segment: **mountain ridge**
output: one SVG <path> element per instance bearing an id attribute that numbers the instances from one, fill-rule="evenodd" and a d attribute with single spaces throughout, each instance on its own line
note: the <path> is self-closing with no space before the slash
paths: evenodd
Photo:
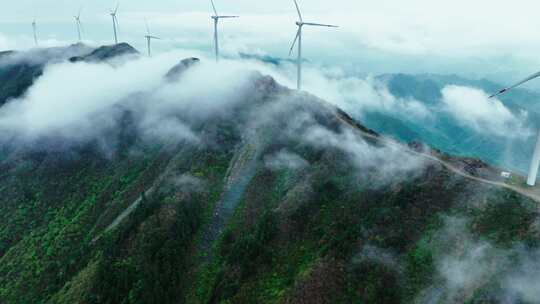
<path id="1" fill-rule="evenodd" d="M 141 104 L 165 102 L 151 94 L 138 94 L 121 112 L 117 132 L 102 134 L 118 142 L 110 155 L 102 152 L 94 140 L 51 150 L 40 146 L 20 147 L 0 154 L 0 303 L 325 303 L 378 302 L 393 303 L 466 302 L 476 303 L 515 291 L 504 280 L 514 272 L 503 267 L 474 281 L 474 294 L 469 292 L 471 286 L 445 285 L 450 279 L 439 265 L 455 254 L 463 256 L 485 242 L 502 251 L 521 246 L 533 252 L 540 244 L 540 235 L 534 222 L 538 215 L 537 203 L 514 191 L 459 175 L 440 162 L 425 161 L 415 153 L 430 154 L 480 178 L 492 178 L 500 172 L 479 161 L 453 157 L 415 142 L 406 147 L 367 128 L 344 111 L 308 93 L 287 89 L 268 76 L 255 72 L 233 90 L 242 92 L 198 120 L 192 109 L 167 107 L 167 118 L 189 124 L 198 141 L 170 137 L 151 141 L 141 138 L 134 121 L 138 116 L 132 110 Z M 195 83 L 194 72 L 203 73 L 205 63 L 190 59 L 170 68 L 161 78 L 173 84 Z M 457 240 L 472 238 L 462 246 L 449 245 L 438 236 L 455 227 Z M 508 250 L 508 256 L 525 261 L 518 251 Z M 180 70 L 172 81 L 165 75 Z M 219 233 L 210 236 L 214 222 Z M 516 294 L 517 301 L 526 299 L 523 294 Z M 176 95 L 188 88 L 181 86 Z"/>

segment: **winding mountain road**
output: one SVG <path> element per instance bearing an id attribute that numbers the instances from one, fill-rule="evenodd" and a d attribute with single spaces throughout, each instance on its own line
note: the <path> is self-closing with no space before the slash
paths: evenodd
<path id="1" fill-rule="evenodd" d="M 468 173 L 455 166 L 451 163 L 441 159 L 433 155 L 416 151 L 407 146 L 393 140 L 381 137 L 364 131 L 351 125 L 350 123 L 337 113 L 336 117 L 343 122 L 350 126 L 363 137 L 367 137 L 387 145 L 399 148 L 409 153 L 417 156 L 440 164 L 448 170 L 458 175 L 471 180 L 494 186 L 508 189 L 526 197 L 540 204 L 540 194 L 535 193 L 530 190 L 507 184 L 503 182 L 495 181 L 475 176 Z"/>

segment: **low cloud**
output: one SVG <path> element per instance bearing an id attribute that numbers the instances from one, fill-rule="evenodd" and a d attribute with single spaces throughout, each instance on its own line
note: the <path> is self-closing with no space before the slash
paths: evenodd
<path id="1" fill-rule="evenodd" d="M 394 145 L 384 144 L 379 146 L 369 143 L 360 136 L 349 130 L 343 130 L 340 134 L 320 126 L 313 126 L 307 130 L 304 136 L 306 141 L 315 146 L 336 148 L 346 153 L 349 157 L 352 163 L 362 176 L 369 176 L 373 184 L 383 185 L 389 182 L 394 182 L 402 180 L 408 180 L 420 174 L 425 166 L 425 161 L 421 158 L 408 152 L 399 145 Z"/>
<path id="2" fill-rule="evenodd" d="M 264 161 L 267 168 L 274 170 L 280 170 L 285 169 L 296 170 L 304 168 L 310 165 L 308 162 L 300 156 L 287 150 L 288 149 L 283 149 L 278 152 L 269 156 L 265 157 Z"/>
<path id="3" fill-rule="evenodd" d="M 498 99 L 489 99 L 487 94 L 481 90 L 468 87 L 449 85 L 442 89 L 442 100 L 446 110 L 458 121 L 464 125 L 480 133 L 493 135 L 503 137 L 527 137 L 531 135 L 531 132 L 525 125 L 527 113 L 525 112 L 514 114 Z"/>
<path id="4" fill-rule="evenodd" d="M 436 275 L 431 286 L 420 293 L 417 303 L 463 303 L 472 299 L 477 291 L 488 286 L 498 286 L 498 290 L 490 290 L 491 297 L 503 303 L 538 303 L 540 296 L 538 285 L 540 277 L 540 250 L 530 248 L 518 243 L 509 248 L 502 248 L 475 236 L 469 230 L 469 221 L 463 218 L 447 217 L 443 228 L 434 237 L 431 246 L 433 250 Z"/>
<path id="5" fill-rule="evenodd" d="M 540 278 L 540 249 L 533 252 L 528 252 L 525 250 L 520 250 L 520 259 L 513 271 L 504 279 L 503 283 L 507 288 L 507 289 L 503 298 L 508 303 L 516 303 L 520 301 L 523 301 L 527 303 L 540 303 L 540 290 L 539 286 Z"/>
<path id="6" fill-rule="evenodd" d="M 24 96 L 12 100 L 0 108 L 0 129 L 2 136 L 1 140 L 15 139 L 19 141 L 32 142 L 44 137 L 56 137 L 69 141 L 78 142 L 104 138 L 111 139 L 121 128 L 128 118 L 140 137 L 147 140 L 168 141 L 183 140 L 194 143 L 198 142 L 198 136 L 193 128 L 196 123 L 231 110 L 228 106 L 243 100 L 245 88 L 254 77 L 252 66 L 233 62 L 224 62 L 217 65 L 208 60 L 185 71 L 180 82 L 166 82 L 164 76 L 171 67 L 178 63 L 178 59 L 188 57 L 183 52 L 174 52 L 151 58 L 141 57 L 122 64 L 60 62 L 47 65 L 42 76 L 30 87 Z"/>
<path id="7" fill-rule="evenodd" d="M 365 78 L 345 76 L 343 72 L 338 69 L 330 71 L 324 69 L 320 72 L 313 69 L 308 69 L 305 77 L 306 83 L 306 87 L 309 91 L 322 98 L 338 106 L 349 113 L 357 117 L 362 117 L 365 112 L 379 112 L 386 113 L 400 117 L 409 119 L 426 120 L 432 117 L 431 111 L 420 101 L 410 98 L 398 98 L 391 94 L 386 85 L 370 76 Z"/>

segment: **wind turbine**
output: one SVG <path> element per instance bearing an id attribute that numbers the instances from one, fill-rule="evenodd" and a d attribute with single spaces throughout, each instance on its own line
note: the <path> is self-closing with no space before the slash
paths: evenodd
<path id="1" fill-rule="evenodd" d="M 294 0 L 294 4 L 295 4 L 299 19 L 296 23 L 298 30 L 296 36 L 290 49 L 289 56 L 292 54 L 295 45 L 298 41 L 298 47 L 297 70 L 298 68 L 297 75 L 297 89 L 301 91 L 302 71 L 302 34 L 303 26 L 314 26 L 325 27 L 336 28 L 339 26 L 325 24 L 313 23 L 308 22 L 304 22 L 302 16 L 299 6 L 296 0 Z"/>
<path id="2" fill-rule="evenodd" d="M 535 186 L 539 168 L 540 164 L 540 133 L 539 133 L 532 159 L 531 161 L 527 183 L 530 186 Z M 540 77 L 540 71 L 511 86 L 503 89 L 492 95 L 488 98 L 493 98 L 500 95 L 505 93 L 519 86 L 536 78 Z"/>
<path id="3" fill-rule="evenodd" d="M 114 35 L 115 44 L 118 44 L 118 39 L 117 32 L 118 22 L 117 17 L 116 17 L 119 6 L 119 2 L 114 10 L 115 11 L 111 11 L 110 14 L 112 18 Z"/>
<path id="4" fill-rule="evenodd" d="M 214 21 L 214 41 L 215 51 L 216 61 L 220 60 L 219 59 L 219 53 L 218 34 L 218 25 L 219 19 L 233 18 L 237 18 L 240 16 L 220 16 L 217 11 L 214 3 L 213 0 L 211 0 L 212 7 L 215 14 L 216 15 L 211 16 L 211 17 Z"/>
<path id="5" fill-rule="evenodd" d="M 147 20 L 145 20 L 146 29 L 147 31 L 147 35 L 145 35 L 145 37 L 147 40 L 147 42 L 148 56 L 151 57 L 151 40 L 154 39 L 161 39 L 161 38 L 154 36 L 151 35 Z"/>
<path id="6" fill-rule="evenodd" d="M 74 17 L 76 24 L 78 36 L 78 42 L 81 42 L 82 40 L 82 34 L 81 32 L 82 28 L 82 24 L 80 19 L 82 8 L 82 6 L 79 10 L 77 15 L 75 16 Z"/>
<path id="7" fill-rule="evenodd" d="M 33 33 L 34 40 L 35 46 L 38 46 L 37 29 L 37 25 L 36 20 L 35 18 L 32 23 Z"/>

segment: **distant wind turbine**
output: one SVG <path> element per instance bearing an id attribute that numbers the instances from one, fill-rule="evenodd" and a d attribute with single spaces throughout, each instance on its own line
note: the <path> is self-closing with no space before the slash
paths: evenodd
<path id="1" fill-rule="evenodd" d="M 539 133 L 535 148 L 531 162 L 527 182 L 528 186 L 535 186 L 537 178 L 539 166 L 540 166 L 540 133 Z M 488 98 L 493 98 L 500 95 L 505 93 L 519 86 L 536 78 L 540 77 L 540 71 L 511 86 L 503 89 L 492 95 Z"/>
<path id="2" fill-rule="evenodd" d="M 36 20 L 35 18 L 32 23 L 33 33 L 34 40 L 35 46 L 38 46 L 37 29 L 37 25 Z"/>
<path id="3" fill-rule="evenodd" d="M 161 39 L 161 38 L 154 36 L 151 35 L 147 20 L 145 20 L 146 29 L 147 31 L 147 35 L 145 35 L 145 37 L 147 40 L 147 42 L 148 56 L 151 57 L 151 40 L 154 39 Z"/>
<path id="4" fill-rule="evenodd" d="M 113 25 L 114 37 L 115 44 L 118 44 L 118 39 L 117 30 L 118 26 L 117 13 L 119 6 L 119 2 L 114 10 L 115 11 L 111 11 L 110 14 L 112 18 Z"/>
<path id="5" fill-rule="evenodd" d="M 215 51 L 216 61 L 220 60 L 219 59 L 219 52 L 218 33 L 218 25 L 219 19 L 232 18 L 237 18 L 240 16 L 220 16 L 217 11 L 214 3 L 213 0 L 211 0 L 212 7 L 215 15 L 211 16 L 211 17 L 214 21 L 214 41 Z"/>
<path id="6" fill-rule="evenodd" d="M 298 68 L 297 75 L 297 89 L 301 91 L 302 79 L 302 32 L 303 26 L 312 26 L 327 27 L 336 28 L 339 26 L 325 24 L 313 23 L 304 22 L 302 16 L 299 6 L 296 0 L 294 0 L 294 4 L 295 4 L 299 19 L 296 23 L 298 30 L 292 45 L 290 49 L 289 57 L 292 53 L 296 43 L 298 42 L 298 47 L 297 70 Z"/>
<path id="7" fill-rule="evenodd" d="M 82 40 L 82 27 L 81 18 L 80 20 L 82 8 L 82 6 L 79 10 L 77 15 L 75 16 L 74 17 L 76 23 L 78 38 L 78 42 L 81 42 Z"/>

